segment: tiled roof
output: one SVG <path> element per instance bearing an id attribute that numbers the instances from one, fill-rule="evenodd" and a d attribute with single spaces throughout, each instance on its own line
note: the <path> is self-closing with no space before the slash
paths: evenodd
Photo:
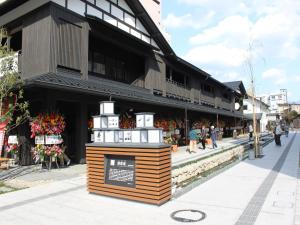
<path id="1" fill-rule="evenodd" d="M 192 103 L 164 97 L 160 96 L 153 95 L 149 90 L 131 85 L 115 81 L 104 79 L 98 77 L 94 78 L 90 75 L 88 80 L 81 79 L 78 75 L 74 74 L 70 74 L 64 73 L 62 74 L 49 73 L 31 78 L 26 80 L 26 86 L 40 86 L 49 88 L 66 90 L 96 95 L 107 96 L 112 96 L 112 98 L 129 100 L 139 102 L 143 102 L 151 104 L 168 106 L 169 107 L 179 108 L 202 112 L 212 114 L 216 114 L 229 116 L 242 118 L 242 113 L 223 110 Z"/>

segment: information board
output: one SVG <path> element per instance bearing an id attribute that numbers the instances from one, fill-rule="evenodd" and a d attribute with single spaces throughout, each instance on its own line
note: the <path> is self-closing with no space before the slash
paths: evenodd
<path id="1" fill-rule="evenodd" d="M 108 184 L 119 186 L 130 187 L 135 187 L 135 157 L 129 156 L 121 156 L 109 155 L 105 155 L 105 183 Z"/>

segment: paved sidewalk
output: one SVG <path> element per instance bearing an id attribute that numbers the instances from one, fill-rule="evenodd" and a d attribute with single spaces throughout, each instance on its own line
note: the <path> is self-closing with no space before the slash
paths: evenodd
<path id="1" fill-rule="evenodd" d="M 259 199 L 254 208 L 258 207 L 257 215 L 253 214 L 248 222 L 238 224 L 246 225 L 250 224 L 261 225 L 293 225 L 296 201 L 295 195 L 299 162 L 300 133 L 292 140 L 293 133 L 289 138 L 282 137 L 283 147 L 276 147 L 273 142 L 264 148 L 265 158 L 254 160 L 246 160 L 229 169 L 184 195 L 159 207 L 140 203 L 89 194 L 86 190 L 86 178 L 83 176 L 42 185 L 15 192 L 0 195 L 0 225 L 50 225 L 54 224 L 67 225 L 91 225 L 95 224 L 100 225 L 141 225 L 182 224 L 171 219 L 170 214 L 176 210 L 189 209 L 201 210 L 206 213 L 206 218 L 202 221 L 193 224 L 218 225 L 234 225 L 248 209 L 254 207 L 250 203 L 253 198 Z M 191 218 L 196 215 L 184 215 Z M 257 193 L 258 188 L 262 193 Z"/>

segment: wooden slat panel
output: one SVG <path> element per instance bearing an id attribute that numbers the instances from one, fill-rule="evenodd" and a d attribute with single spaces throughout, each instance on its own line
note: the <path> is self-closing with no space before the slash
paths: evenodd
<path id="1" fill-rule="evenodd" d="M 168 160 L 158 161 L 159 162 L 151 161 L 145 161 L 137 160 L 136 163 L 138 165 L 142 164 L 145 165 L 161 165 L 165 164 L 170 163 L 170 159 L 166 159 Z"/>
<path id="2" fill-rule="evenodd" d="M 169 171 L 171 171 L 171 168 L 169 167 L 167 167 L 163 169 L 144 169 L 138 168 L 136 169 L 136 173 L 144 173 L 155 174 L 159 174 Z"/>
<path id="3" fill-rule="evenodd" d="M 168 156 L 156 157 L 142 157 L 140 156 L 136 157 L 136 160 L 139 161 L 144 161 L 142 160 L 151 161 L 160 161 L 169 159 L 170 161 L 171 157 L 170 155 L 166 155 Z"/>
<path id="4" fill-rule="evenodd" d="M 168 175 L 168 176 L 160 178 L 154 178 L 138 177 L 137 175 L 136 180 L 137 181 L 142 181 L 155 182 L 159 183 L 164 181 L 167 180 L 171 179 L 171 175 Z"/>
<path id="5" fill-rule="evenodd" d="M 137 197 L 149 199 L 153 199 L 158 200 L 162 198 L 159 196 L 153 195 L 151 194 L 139 193 L 127 191 L 119 190 L 114 189 L 105 187 L 91 186 L 89 186 L 88 189 L 92 191 L 92 190 L 103 191 L 116 194 L 121 194 L 123 196 L 133 197 Z M 166 193 L 162 195 L 165 195 L 170 193 Z"/>
<path id="6" fill-rule="evenodd" d="M 170 148 L 154 149 L 144 149 L 126 148 L 103 148 L 91 147 L 87 147 L 87 152 L 92 151 L 93 151 L 98 153 L 102 151 L 117 152 L 121 152 L 119 151 L 126 152 L 138 152 L 153 153 L 157 153 L 170 152 Z"/>
<path id="7" fill-rule="evenodd" d="M 133 188 L 118 186 L 97 183 L 90 181 L 89 183 L 88 181 L 88 186 L 91 187 L 98 187 L 110 189 L 125 191 L 130 192 L 140 193 L 144 193 L 146 194 L 158 196 L 164 194 L 169 191 L 171 191 L 171 187 L 170 186 L 166 188 L 159 190 L 150 190 L 137 188 Z"/>
<path id="8" fill-rule="evenodd" d="M 103 191 L 93 190 L 89 190 L 89 192 L 90 192 L 103 195 L 115 197 L 126 199 L 138 201 L 148 203 L 154 204 L 158 204 L 162 201 L 160 200 L 147 199 L 138 197 L 130 196 L 126 196 L 119 194 L 111 193 Z"/>
<path id="9" fill-rule="evenodd" d="M 153 165 L 155 166 L 151 165 L 144 165 L 140 164 L 142 165 L 137 164 L 136 166 L 137 170 L 138 168 L 147 169 L 152 169 L 157 170 L 169 167 L 171 167 L 171 164 L 169 163 L 161 165 Z"/>
<path id="10" fill-rule="evenodd" d="M 88 161 L 93 161 L 104 162 L 104 158 L 91 157 L 87 156 L 86 159 Z"/>
<path id="11" fill-rule="evenodd" d="M 136 185 L 142 185 L 156 187 L 160 187 L 166 184 L 171 183 L 171 179 L 164 181 L 160 183 L 149 182 L 143 181 L 136 181 Z"/>
<path id="12" fill-rule="evenodd" d="M 136 176 L 139 177 L 155 178 L 162 178 L 168 175 L 171 175 L 171 172 L 170 171 L 163 173 L 159 174 L 155 174 L 143 173 L 136 173 Z"/>
<path id="13" fill-rule="evenodd" d="M 88 164 L 87 167 L 88 168 L 102 169 L 104 169 L 104 164 Z"/>
<path id="14" fill-rule="evenodd" d="M 94 153 L 90 153 L 88 152 L 87 151 L 86 156 L 91 157 L 100 158 L 104 159 L 104 155 Z"/>
<path id="15" fill-rule="evenodd" d="M 151 153 L 135 152 L 127 152 L 117 151 L 119 152 L 115 151 L 107 151 L 107 149 L 99 151 L 99 154 L 108 155 L 118 155 L 135 156 L 144 156 L 155 157 L 159 157 L 160 155 L 160 153 Z"/>
<path id="16" fill-rule="evenodd" d="M 171 188 L 171 184 L 169 183 L 166 184 L 160 187 L 147 186 L 143 185 L 136 185 L 137 190 L 138 189 L 151 190 L 156 191 L 160 191 L 164 190 L 168 188 Z"/>

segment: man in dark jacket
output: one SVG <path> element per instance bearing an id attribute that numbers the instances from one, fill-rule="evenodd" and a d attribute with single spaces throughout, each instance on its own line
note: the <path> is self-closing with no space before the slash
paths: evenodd
<path id="1" fill-rule="evenodd" d="M 202 144 L 203 150 L 206 148 L 205 143 L 206 145 L 207 132 L 205 126 L 202 126 L 201 132 L 200 135 L 200 139 Z"/>

